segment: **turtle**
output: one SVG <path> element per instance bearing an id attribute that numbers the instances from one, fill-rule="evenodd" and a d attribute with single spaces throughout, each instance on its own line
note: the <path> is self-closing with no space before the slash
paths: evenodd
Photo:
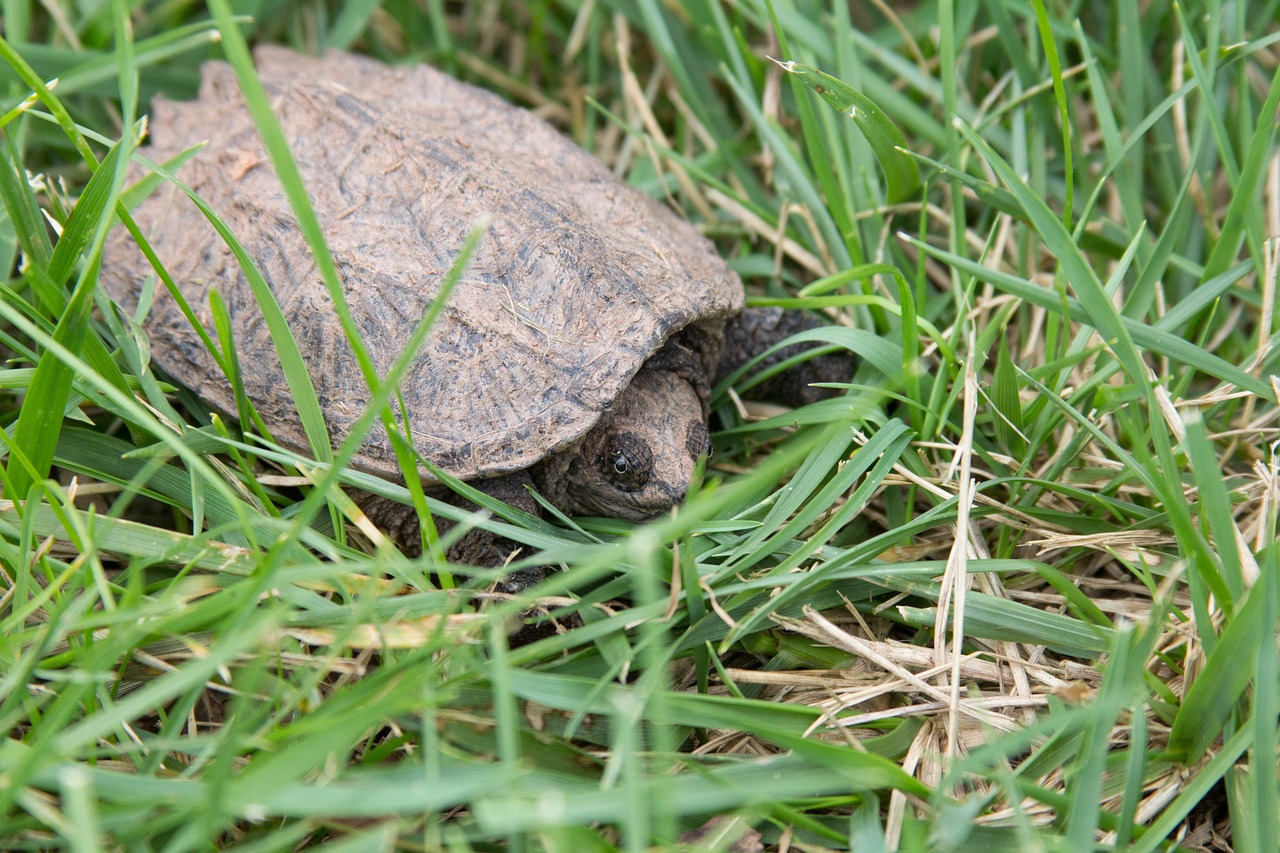
<path id="1" fill-rule="evenodd" d="M 316 58 L 279 47 L 258 47 L 256 69 L 289 144 L 341 278 L 345 299 L 380 376 L 400 353 L 476 222 L 487 222 L 483 235 L 398 389 L 416 453 L 431 464 L 418 472 L 434 495 L 442 491 L 431 466 L 526 510 L 537 511 L 530 486 L 563 512 L 643 521 L 666 512 L 683 500 L 698 460 L 709 453 L 708 406 L 713 383 L 752 356 L 818 321 L 800 312 L 744 308 L 744 285 L 705 236 L 663 204 L 626 183 L 537 115 L 425 65 L 390 66 L 371 58 L 333 51 Z M 204 142 L 176 171 L 238 237 L 277 300 L 305 361 L 335 447 L 345 438 L 371 396 L 229 65 L 206 62 L 195 100 L 154 99 L 145 156 L 163 163 Z M 218 335 L 209 306 L 215 290 L 225 307 L 246 395 L 278 443 L 305 452 L 308 445 L 262 313 L 236 257 L 199 209 L 173 183 L 164 183 L 132 211 L 138 226 L 211 339 Z M 155 364 L 218 411 L 237 412 L 234 391 L 185 313 L 162 287 L 143 319 Z M 123 311 L 134 312 L 153 269 L 129 234 L 117 227 L 106 245 L 100 281 Z M 813 383 L 848 380 L 849 358 L 827 353 L 774 380 L 771 393 L 796 406 L 833 393 Z M 411 507 L 365 494 L 364 511 L 410 555 L 421 553 L 417 516 Z M 379 424 L 365 438 L 352 467 L 395 481 L 403 476 L 390 440 Z M 448 556 L 481 567 L 502 564 L 510 544 L 474 530 Z"/>

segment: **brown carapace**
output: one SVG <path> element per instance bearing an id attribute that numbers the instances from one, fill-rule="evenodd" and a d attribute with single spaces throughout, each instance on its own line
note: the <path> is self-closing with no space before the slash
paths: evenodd
<path id="1" fill-rule="evenodd" d="M 620 182 L 607 168 L 533 114 L 425 66 L 393 67 L 347 53 L 308 57 L 278 48 L 260 48 L 256 63 L 333 255 L 351 314 L 380 373 L 401 353 L 473 227 L 487 220 L 487 230 L 399 388 L 417 453 L 452 475 L 532 510 L 526 484 L 568 512 L 644 520 L 682 501 L 698 457 L 706 450 L 710 385 L 726 368 L 722 353 L 737 363 L 816 321 L 780 322 L 778 311 L 743 312 L 743 286 L 706 238 L 662 204 Z M 207 143 L 176 172 L 235 233 L 274 294 L 303 356 L 334 444 L 342 442 L 371 395 L 229 65 L 209 63 L 196 101 L 155 100 L 146 157 L 162 163 L 198 143 Z M 211 338 L 217 339 L 208 297 L 216 289 L 225 304 L 247 396 L 278 441 L 304 452 L 308 445 L 264 318 L 239 262 L 206 218 L 180 189 L 166 182 L 133 212 L 143 233 Z M 144 321 L 155 362 L 168 374 L 224 413 L 237 409 L 230 385 L 175 301 L 161 287 Z M 133 311 L 152 268 L 123 228 L 109 242 L 101 274 L 108 293 Z M 849 358 L 826 356 L 793 373 L 791 403 L 821 397 L 808 383 L 848 379 Z M 381 425 L 369 432 L 354 463 L 358 468 L 394 480 L 402 474 Z M 367 508 L 411 553 L 418 549 L 413 509 L 377 498 Z M 490 539 L 467 542 L 451 556 L 492 565 L 501 553 Z"/>

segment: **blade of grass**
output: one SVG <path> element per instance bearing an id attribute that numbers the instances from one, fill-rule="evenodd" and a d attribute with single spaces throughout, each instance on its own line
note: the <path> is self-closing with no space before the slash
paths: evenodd
<path id="1" fill-rule="evenodd" d="M 59 259 L 79 255 L 83 243 L 91 242 L 88 260 L 53 334 L 54 341 L 76 355 L 81 351 L 85 337 L 90 334 L 89 317 L 103 246 L 110 221 L 106 212 L 112 209 L 124 182 L 124 166 L 134 145 L 127 134 L 107 155 L 78 202 L 66 232 L 72 232 L 71 249 L 60 255 L 61 241 L 54 251 L 51 266 Z M 71 369 L 58 355 L 46 351 L 40 359 L 28 393 L 28 404 L 23 407 L 14 430 L 14 441 L 25 449 L 39 479 L 47 476 L 53 457 L 73 376 Z M 25 494 L 32 483 L 31 475 L 24 466 L 10 467 L 8 473 L 16 494 Z M 76 241 L 74 234 L 84 234 L 83 241 Z M 63 261 L 68 271 L 70 262 Z"/>
<path id="2" fill-rule="evenodd" d="M 1179 787 L 1177 796 L 1151 823 L 1144 827 L 1138 838 L 1125 853 L 1152 853 L 1158 849 L 1168 849 L 1163 844 L 1190 812 L 1200 804 L 1252 744 L 1252 730 L 1247 728 L 1237 732 L 1223 744 L 1220 750 Z"/>
<path id="3" fill-rule="evenodd" d="M 1212 743 L 1219 737 L 1227 737 L 1236 727 L 1227 724 L 1238 712 L 1240 699 L 1257 670 L 1241 663 L 1256 660 L 1256 651 L 1275 639 L 1275 623 L 1265 624 L 1271 585 L 1276 583 L 1275 578 L 1263 576 L 1249 591 L 1221 632 L 1219 641 L 1210 653 L 1203 669 L 1188 690 L 1170 730 L 1168 752 L 1178 760 L 1190 765 L 1201 760 Z M 1238 732 L 1252 737 L 1256 729 L 1244 725 Z"/>
<path id="4" fill-rule="evenodd" d="M 65 363 L 79 379 L 96 387 L 97 391 L 130 417 L 134 422 L 144 425 L 150 434 L 155 436 L 184 461 L 188 467 L 195 470 L 208 482 L 213 482 L 228 500 L 228 506 L 239 507 L 239 502 L 203 459 L 184 444 L 173 432 L 162 424 L 126 390 L 121 390 L 95 372 L 93 368 L 17 311 L 4 300 L 0 300 L 0 316 L 42 347 Z M 236 520 L 244 530 L 248 519 L 239 514 Z"/>
<path id="5" fill-rule="evenodd" d="M 1245 151 L 1244 165 L 1235 184 L 1217 242 L 1205 265 L 1204 278 L 1211 278 L 1225 271 L 1234 261 L 1242 244 L 1248 235 L 1251 249 L 1250 255 L 1259 266 L 1262 255 L 1261 202 L 1256 189 L 1262 186 L 1263 171 L 1273 154 L 1277 128 L 1274 118 L 1280 105 L 1280 67 L 1271 79 L 1266 98 L 1256 113 L 1259 119 Z M 1211 120 L 1218 120 L 1219 112 L 1211 108 L 1205 111 Z M 1229 143 L 1222 152 L 1224 157 L 1229 156 L 1232 149 Z M 1180 18 L 1182 14 L 1180 7 L 1176 7 Z"/>
<path id="6" fill-rule="evenodd" d="M 84 46 L 79 49 L 30 43 L 16 38 L 8 26 L 9 18 L 5 13 L 6 35 L 12 42 L 21 44 L 24 59 L 41 69 L 57 69 L 58 90 L 64 97 L 81 93 L 97 93 L 114 97 L 119 95 L 118 61 L 113 50 L 94 50 Z M 149 68 L 147 82 L 153 86 L 195 77 L 192 71 L 171 72 L 160 63 L 164 60 L 194 52 L 217 42 L 217 31 L 205 20 L 174 26 L 134 44 L 137 66 Z M 7 77 L 4 66 L 0 66 L 0 83 Z M 251 20 L 245 15 L 237 18 L 242 24 Z"/>
<path id="7" fill-rule="evenodd" d="M 1161 635 L 1161 623 L 1155 619 L 1139 628 L 1115 632 L 1103 682 L 1088 713 L 1088 722 L 1082 734 L 1081 750 L 1065 771 L 1072 803 L 1065 833 L 1066 843 L 1075 849 L 1085 849 L 1092 845 L 1101 824 L 1104 774 L 1108 768 L 1109 742 L 1116 721 L 1122 713 L 1140 702 L 1144 689 L 1145 664 Z"/>
<path id="8" fill-rule="evenodd" d="M 1069 112 L 1061 65 L 1047 12 L 1043 0 L 1033 0 L 1033 4 L 1038 30 L 1053 83 L 1053 89 L 1061 126 L 1064 181 L 1064 197 L 1062 219 L 1065 224 L 1069 224 L 1072 218 L 1074 187 L 1074 177 L 1072 165 L 1073 148 L 1071 134 L 1071 117 Z"/>
<path id="9" fill-rule="evenodd" d="M 795 76 L 834 109 L 845 114 L 854 121 L 870 145 L 885 176 L 888 204 L 900 203 L 917 194 L 920 183 L 920 176 L 914 161 L 904 153 L 907 143 L 901 132 L 878 105 L 846 83 L 816 68 L 794 61 L 772 60 L 785 71 Z"/>
<path id="10" fill-rule="evenodd" d="M 1265 399 L 1273 399 L 1273 392 L 1269 385 L 1229 362 L 1162 328 L 1141 323 L 1122 315 L 1119 320 L 1135 343 Z M 1070 296 L 1064 297 L 1012 275 L 991 269 L 964 257 L 927 244 L 901 232 L 900 238 L 920 248 L 923 252 L 957 267 L 981 280 L 997 286 L 1028 302 L 1051 310 L 1065 309 L 1070 319 L 1080 322 L 1091 322 L 1091 314 L 1080 300 Z M 1219 279 L 1218 285 L 1225 289 L 1247 272 L 1247 267 L 1240 266 L 1229 272 L 1229 279 Z"/>
<path id="11" fill-rule="evenodd" d="M 728 83 L 739 103 L 751 119 L 756 130 L 776 156 L 778 168 L 784 173 L 793 190 L 799 197 L 801 202 L 814 217 L 819 231 L 813 238 L 820 238 L 834 255 L 836 269 L 843 269 L 855 264 L 847 245 L 828 209 L 822 202 L 818 187 L 790 143 L 765 117 L 748 86 L 735 79 L 728 79 Z M 810 108 L 806 105 L 800 109 Z"/>

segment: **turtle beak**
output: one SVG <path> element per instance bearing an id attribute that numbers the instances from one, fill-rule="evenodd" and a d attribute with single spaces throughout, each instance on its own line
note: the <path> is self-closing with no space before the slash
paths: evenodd
<path id="1" fill-rule="evenodd" d="M 688 489 L 688 483 L 680 486 L 661 485 L 661 499 L 655 499 L 657 495 L 650 495 L 647 501 L 634 500 L 635 514 L 633 521 L 649 521 L 667 514 L 673 508 L 683 503 L 687 495 Z"/>

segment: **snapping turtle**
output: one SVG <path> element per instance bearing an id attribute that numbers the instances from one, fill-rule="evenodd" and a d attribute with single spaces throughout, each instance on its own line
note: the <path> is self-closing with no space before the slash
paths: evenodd
<path id="1" fill-rule="evenodd" d="M 380 373 L 397 357 L 474 224 L 487 215 L 489 227 L 400 388 L 417 453 L 447 472 L 530 510 L 529 483 L 564 511 L 643 520 L 682 501 L 697 459 L 709 450 L 707 424 L 709 390 L 715 378 L 762 349 L 815 322 L 790 312 L 743 310 L 742 283 L 697 231 L 658 202 L 624 185 L 600 163 L 534 115 L 425 66 L 394 68 L 350 54 L 307 57 L 279 48 L 259 48 L 255 59 L 334 256 L 349 308 Z M 209 142 L 178 173 L 237 234 L 282 308 L 308 368 L 334 444 L 343 440 L 370 396 L 229 66 L 206 64 L 198 100 L 154 102 L 149 157 L 160 163 L 203 139 Z M 207 308 L 213 290 L 225 301 L 247 396 L 279 442 L 302 450 L 308 446 L 262 314 L 234 254 L 185 195 L 167 184 L 134 211 L 141 230 L 212 338 L 217 336 Z M 174 301 L 162 288 L 145 321 L 156 363 L 218 410 L 236 411 L 232 389 Z M 152 268 L 122 228 L 108 244 L 101 277 L 112 297 L 131 310 Z M 826 355 L 792 371 L 781 395 L 794 405 L 823 395 L 807 383 L 847 379 L 848 360 Z M 365 510 L 411 553 L 418 551 L 417 520 L 411 508 L 367 498 Z M 354 465 L 395 480 L 401 471 L 384 430 L 379 425 L 367 436 Z M 500 563 L 493 538 L 480 537 L 449 556 L 479 565 Z"/>

